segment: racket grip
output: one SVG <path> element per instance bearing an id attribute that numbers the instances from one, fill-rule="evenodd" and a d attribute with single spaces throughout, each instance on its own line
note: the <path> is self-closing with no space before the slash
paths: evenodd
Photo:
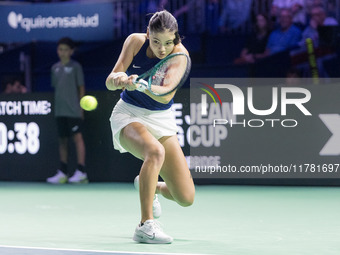
<path id="1" fill-rule="evenodd" d="M 137 78 L 135 81 L 134 79 L 134 84 L 135 82 L 138 86 L 136 90 L 141 91 L 139 92 L 143 92 L 147 89 L 148 85 L 148 82 L 142 79 L 139 79 L 137 82 Z"/>

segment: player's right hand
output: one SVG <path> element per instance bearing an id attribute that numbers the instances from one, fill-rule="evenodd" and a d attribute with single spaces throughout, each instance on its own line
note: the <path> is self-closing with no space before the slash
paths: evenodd
<path id="1" fill-rule="evenodd" d="M 125 82 L 125 84 L 124 88 L 130 91 L 136 90 L 139 86 L 139 85 L 134 83 L 133 81 L 135 81 L 138 76 L 139 75 L 130 75 Z"/>

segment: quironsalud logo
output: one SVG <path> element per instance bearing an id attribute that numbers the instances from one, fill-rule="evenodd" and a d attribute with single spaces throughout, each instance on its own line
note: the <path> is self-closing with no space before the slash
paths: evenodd
<path id="1" fill-rule="evenodd" d="M 52 17 L 54 16 L 43 17 L 42 15 L 38 15 L 35 17 L 24 17 L 23 14 L 12 11 L 7 16 L 8 25 L 12 28 L 17 29 L 20 27 L 29 33 L 33 29 L 41 29 L 64 28 L 95 28 L 99 26 L 99 14 L 95 12 L 93 16 L 84 16 L 79 13 L 74 16 Z"/>
<path id="2" fill-rule="evenodd" d="M 11 11 L 8 16 L 7 19 L 8 23 L 11 28 L 16 29 L 18 28 L 18 26 L 22 20 L 23 19 L 23 15 L 19 13 L 19 14 L 14 13 L 16 12 Z"/>

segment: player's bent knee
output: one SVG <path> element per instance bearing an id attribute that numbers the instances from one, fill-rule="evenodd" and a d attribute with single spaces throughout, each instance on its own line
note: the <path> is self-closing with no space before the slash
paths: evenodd
<path id="1" fill-rule="evenodd" d="M 147 145 L 147 150 L 145 159 L 148 160 L 150 160 L 163 164 L 165 157 L 165 151 L 164 147 L 160 144 L 153 144 L 148 146 Z"/>
<path id="2" fill-rule="evenodd" d="M 192 194 L 188 194 L 182 197 L 177 201 L 179 205 L 184 206 L 182 207 L 186 207 L 191 206 L 194 202 L 194 193 Z"/>

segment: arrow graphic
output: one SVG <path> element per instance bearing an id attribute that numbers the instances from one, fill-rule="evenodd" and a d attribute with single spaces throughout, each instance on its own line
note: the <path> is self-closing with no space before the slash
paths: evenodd
<path id="1" fill-rule="evenodd" d="M 319 114 L 319 117 L 330 131 L 332 132 L 332 136 L 330 138 L 321 150 L 319 154 L 319 155 L 324 156 L 339 156 L 340 154 L 340 115 L 338 114 Z"/>

